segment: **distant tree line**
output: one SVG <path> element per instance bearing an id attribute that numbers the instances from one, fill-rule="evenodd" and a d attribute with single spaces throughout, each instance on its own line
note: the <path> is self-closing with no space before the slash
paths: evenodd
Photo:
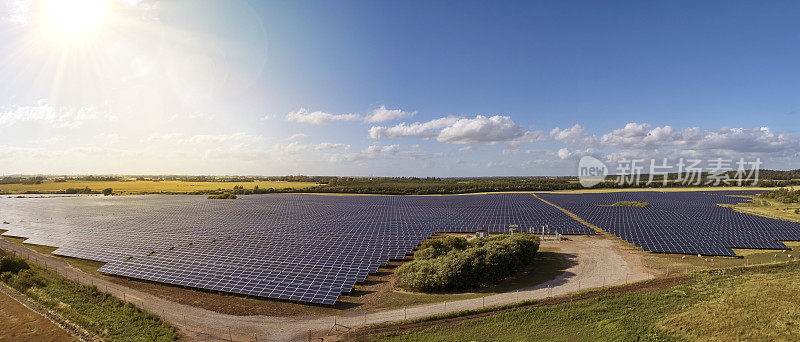
<path id="1" fill-rule="evenodd" d="M 36 176 L 32 177 L 4 177 L 0 180 L 0 184 L 22 184 L 26 185 L 35 184 L 40 184 L 47 179 L 41 176 Z"/>
<path id="2" fill-rule="evenodd" d="M 424 242 L 416 253 L 413 261 L 401 265 L 396 272 L 398 278 L 395 285 L 400 288 L 412 291 L 430 292 L 472 289 L 491 284 L 508 277 L 522 267 L 531 263 L 534 259 L 539 247 L 539 239 L 531 234 L 519 233 L 512 235 L 503 235 L 486 238 L 476 238 L 470 241 L 460 237 L 450 237 L 431 239 Z"/>

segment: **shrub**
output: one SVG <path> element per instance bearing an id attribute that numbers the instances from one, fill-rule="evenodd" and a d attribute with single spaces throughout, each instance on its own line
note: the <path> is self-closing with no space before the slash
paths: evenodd
<path id="1" fill-rule="evenodd" d="M 113 189 L 111 188 L 107 188 L 103 190 L 102 193 L 104 196 L 108 196 L 113 194 Z"/>
<path id="2" fill-rule="evenodd" d="M 225 194 L 214 195 L 208 196 L 208 199 L 236 199 L 237 197 L 236 195 L 229 193 L 223 193 Z"/>
<path id="3" fill-rule="evenodd" d="M 17 256 L 7 255 L 0 258 L 0 273 L 9 272 L 14 274 L 18 273 L 23 270 L 29 269 L 30 267 L 26 261 L 22 258 Z"/>
<path id="4" fill-rule="evenodd" d="M 800 202 L 800 190 L 794 190 L 790 188 L 782 188 L 771 191 L 767 191 L 759 195 L 759 197 L 764 198 L 772 199 L 782 203 L 786 203 L 787 204 L 792 203 L 796 203 Z"/>
<path id="5" fill-rule="evenodd" d="M 521 267 L 533 261 L 539 246 L 539 239 L 531 234 L 520 233 L 513 235 L 505 235 L 488 238 L 477 238 L 469 242 L 462 238 L 456 237 L 429 240 L 422 244 L 420 250 L 415 253 L 415 260 L 399 267 L 397 271 L 398 277 L 396 285 L 407 290 L 429 292 L 475 288 L 501 280 L 509 276 Z M 416 255 L 423 255 L 418 259 Z"/>
<path id="6" fill-rule="evenodd" d="M 32 287 L 36 286 L 40 287 L 45 286 L 46 282 L 41 276 L 29 269 L 26 269 L 21 271 L 9 281 L 9 285 L 14 288 L 23 293 Z"/>
<path id="7" fill-rule="evenodd" d="M 439 257 L 453 250 L 464 250 L 469 245 L 466 239 L 459 237 L 451 236 L 447 236 L 442 238 L 428 239 L 422 243 L 419 250 L 415 255 L 415 259 L 430 259 Z"/>
<path id="8" fill-rule="evenodd" d="M 69 194 L 91 194 L 92 192 L 92 190 L 88 187 L 86 187 L 82 189 L 76 188 L 67 188 L 64 192 L 64 193 Z"/>

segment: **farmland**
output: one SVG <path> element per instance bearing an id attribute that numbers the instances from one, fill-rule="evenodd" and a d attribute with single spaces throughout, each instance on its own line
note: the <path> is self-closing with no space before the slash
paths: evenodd
<path id="1" fill-rule="evenodd" d="M 317 183 L 307 182 L 265 181 L 239 182 L 221 182 L 161 181 L 138 180 L 126 181 L 88 181 L 68 180 L 63 182 L 44 181 L 39 184 L 0 184 L 0 193 L 17 194 L 29 192 L 44 193 L 59 193 L 71 188 L 78 189 L 88 188 L 97 191 L 109 188 L 113 189 L 116 194 L 168 193 L 185 193 L 202 192 L 220 190 L 231 190 L 238 185 L 251 190 L 256 186 L 261 189 L 291 189 L 295 190 L 308 188 L 317 185 Z"/>

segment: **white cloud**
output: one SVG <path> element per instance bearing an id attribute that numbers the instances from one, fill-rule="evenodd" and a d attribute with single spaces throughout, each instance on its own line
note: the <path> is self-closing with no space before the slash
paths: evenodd
<path id="1" fill-rule="evenodd" d="M 272 149 L 277 152 L 283 152 L 294 153 L 301 152 L 309 150 L 311 146 L 310 144 L 302 144 L 296 141 L 285 145 L 279 144 L 275 144 Z"/>
<path id="2" fill-rule="evenodd" d="M 387 159 L 403 159 L 416 160 L 443 156 L 443 153 L 431 153 L 421 150 L 417 144 L 409 147 L 405 147 L 396 145 L 372 145 L 357 153 L 349 153 L 333 155 L 330 160 L 333 162 L 363 162 L 368 160 Z"/>
<path id="3" fill-rule="evenodd" d="M 560 159 L 564 160 L 569 159 L 578 159 L 584 156 L 590 155 L 593 156 L 598 156 L 598 155 L 602 156 L 599 151 L 593 148 L 589 148 L 582 150 L 571 150 L 566 148 L 562 148 L 552 154 Z"/>
<path id="4" fill-rule="evenodd" d="M 608 146 L 631 150 L 638 149 L 652 150 L 657 149 L 676 149 L 690 153 L 694 151 L 709 151 L 737 153 L 757 153 L 786 154 L 797 150 L 800 146 L 800 139 L 796 136 L 784 133 L 775 133 L 768 127 L 740 128 L 723 128 L 715 130 L 705 130 L 695 127 L 678 130 L 670 126 L 656 127 L 651 129 L 651 125 L 647 124 L 629 123 L 624 128 L 615 130 L 603 136 L 600 141 L 604 146 Z"/>
<path id="5" fill-rule="evenodd" d="M 29 14 L 32 0 L 8 0 L 0 3 L 1 14 L 2 13 L 5 19 L 12 23 L 22 25 L 27 25 L 29 18 Z"/>
<path id="6" fill-rule="evenodd" d="M 758 127 L 754 128 L 724 128 L 717 130 L 710 130 L 697 134 L 696 129 L 690 129 L 682 131 L 680 136 L 681 140 L 677 140 L 678 144 L 687 146 L 686 148 L 698 150 L 718 149 L 752 153 L 770 153 L 789 154 L 800 149 L 800 140 L 797 136 L 772 132 L 769 127 Z"/>
<path id="7" fill-rule="evenodd" d="M 252 135 L 242 132 L 214 135 L 200 135 L 186 136 L 180 133 L 173 133 L 163 134 L 155 133 L 150 135 L 147 139 L 149 141 L 161 141 L 170 142 L 176 144 L 186 145 L 215 144 L 229 142 L 258 142 L 266 140 L 263 136 L 257 135 Z"/>
<path id="8" fill-rule="evenodd" d="M 437 141 L 457 144 L 476 143 L 490 143 L 506 141 L 519 137 L 521 128 L 514 123 L 509 116 L 497 116 L 488 117 L 479 115 L 472 119 L 459 119 L 450 126 L 443 129 L 437 136 Z"/>
<path id="9" fill-rule="evenodd" d="M 459 119 L 453 116 L 449 116 L 428 121 L 423 123 L 415 122 L 411 124 L 401 123 L 393 127 L 375 126 L 371 127 L 369 131 L 369 136 L 374 139 L 383 138 L 432 138 L 437 136 L 441 130 L 456 123 Z"/>
<path id="10" fill-rule="evenodd" d="M 80 126 L 85 122 L 98 117 L 98 109 L 93 106 L 87 106 L 79 108 L 67 108 L 55 107 L 49 104 L 47 100 L 42 99 L 34 106 L 12 106 L 10 109 L 0 112 L 0 126 L 11 125 L 22 122 L 40 122 L 58 128 L 76 128 Z"/>
<path id="11" fill-rule="evenodd" d="M 289 141 L 297 139 L 302 139 L 308 137 L 308 135 L 303 133 L 298 133 L 294 134 L 285 140 L 289 140 Z"/>
<path id="12" fill-rule="evenodd" d="M 552 152 L 552 156 L 562 159 L 574 159 L 586 155 L 592 155 L 612 163 L 623 158 L 636 159 L 666 158 L 673 161 L 683 158 L 707 160 L 718 158 L 738 159 L 743 158 L 779 161 L 784 165 L 791 164 L 787 160 L 797 156 L 800 149 L 800 138 L 794 134 L 774 132 L 768 127 L 704 129 L 693 127 L 678 129 L 668 125 L 655 127 L 647 123 L 638 123 L 632 122 L 619 129 L 615 129 L 599 138 L 582 134 L 572 134 L 561 129 L 550 131 L 554 139 L 574 146 L 576 149 L 562 149 Z"/>
<path id="13" fill-rule="evenodd" d="M 542 142 L 548 139 L 547 138 L 546 135 L 540 131 L 528 131 L 518 137 L 508 141 L 507 143 L 509 146 L 516 147 L 524 143 L 531 143 Z"/>
<path id="14" fill-rule="evenodd" d="M 393 120 L 403 118 L 408 118 L 413 116 L 418 112 L 405 112 L 399 109 L 390 110 L 385 107 L 386 106 L 382 106 L 373 110 L 372 113 L 365 118 L 365 121 L 372 123 Z"/>
<path id="15" fill-rule="evenodd" d="M 588 132 L 579 124 L 575 124 L 575 125 L 569 128 L 563 129 L 557 127 L 550 131 L 550 136 L 556 141 L 568 144 L 576 144 L 580 142 L 584 142 L 589 136 Z"/>
<path id="16" fill-rule="evenodd" d="M 316 125 L 320 125 L 332 121 L 351 121 L 360 119 L 359 114 L 338 114 L 336 115 L 320 111 L 308 112 L 305 108 L 301 108 L 297 111 L 288 113 L 285 118 L 288 121 L 293 122 L 306 123 Z"/>
<path id="17" fill-rule="evenodd" d="M 648 143 L 655 143 L 654 139 L 646 139 L 649 134 L 651 125 L 646 123 L 642 124 L 634 123 L 627 123 L 623 129 L 616 129 L 609 133 L 602 136 L 600 140 L 601 143 L 608 146 L 628 146 L 633 147 L 635 146 L 640 147 Z M 662 138 L 666 138 L 663 135 Z"/>
<path id="18" fill-rule="evenodd" d="M 430 139 L 434 138 L 439 142 L 455 144 L 484 143 L 492 143 L 505 142 L 512 146 L 517 146 L 523 143 L 539 142 L 547 139 L 541 131 L 525 131 L 507 116 L 497 116 L 488 117 L 479 115 L 474 118 L 459 118 L 451 116 L 436 119 L 425 122 L 415 122 L 411 124 L 403 123 L 390 127 L 382 126 L 374 126 L 369 129 L 369 136 L 374 139 L 383 138 L 415 138 Z"/>
<path id="19" fill-rule="evenodd" d="M 327 151 L 344 149 L 345 151 L 349 150 L 351 146 L 349 144 L 339 143 L 323 142 L 318 144 L 313 148 L 317 151 Z"/>

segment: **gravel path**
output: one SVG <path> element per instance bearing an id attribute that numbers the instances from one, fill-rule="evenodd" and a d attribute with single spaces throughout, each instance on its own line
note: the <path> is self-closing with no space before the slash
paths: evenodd
<path id="1" fill-rule="evenodd" d="M 341 316 L 313 317 L 232 316 L 172 302 L 150 294 L 121 286 L 73 267 L 62 260 L 35 252 L 23 246 L 0 239 L 0 248 L 20 254 L 32 261 L 66 277 L 87 285 L 95 285 L 100 289 L 167 319 L 191 340 L 277 341 L 298 340 L 309 341 L 309 335 L 322 336 L 336 325 L 353 328 L 364 325 L 397 321 L 486 306 L 507 304 L 523 300 L 538 299 L 567 294 L 572 292 L 611 285 L 618 285 L 653 278 L 652 272 L 645 267 L 641 259 L 641 252 L 632 252 L 619 241 L 602 235 L 592 236 L 570 236 L 568 241 L 556 242 L 546 241 L 541 244 L 566 255 L 570 267 L 553 280 L 515 292 L 488 296 L 480 298 L 425 305 L 401 309 L 372 312 L 350 312 Z"/>

